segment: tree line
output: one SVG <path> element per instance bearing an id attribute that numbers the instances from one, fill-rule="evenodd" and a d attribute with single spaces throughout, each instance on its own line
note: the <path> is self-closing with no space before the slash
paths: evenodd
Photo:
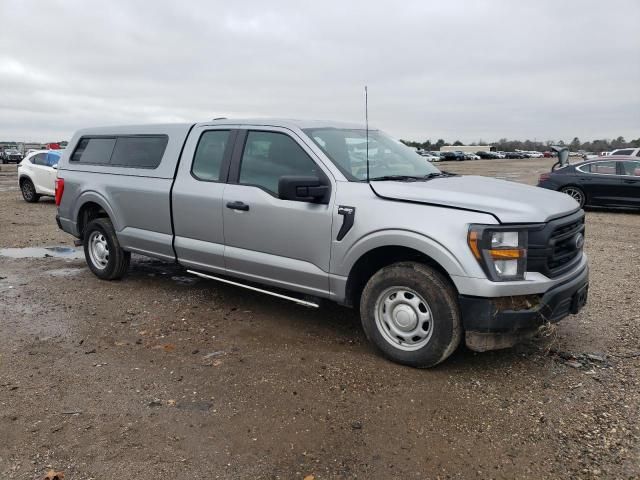
<path id="1" fill-rule="evenodd" d="M 615 139 L 602 139 L 583 142 L 576 136 L 571 142 L 566 143 L 562 140 L 548 140 L 543 142 L 534 140 L 510 140 L 502 138 L 496 142 L 487 142 L 480 140 L 476 143 L 469 145 L 489 145 L 495 147 L 497 151 L 513 151 L 517 150 L 534 151 L 544 151 L 549 150 L 551 146 L 566 146 L 572 151 L 580 151 L 595 152 L 610 151 L 615 149 L 631 147 L 635 148 L 640 147 L 640 138 L 630 141 L 626 141 L 621 135 Z M 441 147 L 446 145 L 461 146 L 466 145 L 457 139 L 454 143 L 449 143 L 442 139 L 432 142 L 429 139 L 423 142 L 405 140 L 401 140 L 405 145 L 425 150 L 435 151 L 439 151 Z"/>

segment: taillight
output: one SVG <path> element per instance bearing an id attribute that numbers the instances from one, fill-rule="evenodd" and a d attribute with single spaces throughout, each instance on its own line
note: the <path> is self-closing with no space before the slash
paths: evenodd
<path id="1" fill-rule="evenodd" d="M 64 192 L 64 179 L 62 178 L 57 178 L 55 184 L 55 202 L 56 206 L 59 206 Z"/>
<path id="2" fill-rule="evenodd" d="M 550 173 L 544 173 L 539 176 L 539 182 L 542 182 L 550 179 Z"/>

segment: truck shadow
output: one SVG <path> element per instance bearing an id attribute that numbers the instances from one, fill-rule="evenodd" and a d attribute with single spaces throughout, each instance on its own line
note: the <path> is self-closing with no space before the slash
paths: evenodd
<path id="1" fill-rule="evenodd" d="M 377 353 L 364 334 L 357 309 L 345 307 L 323 300 L 319 308 L 311 308 L 242 288 L 192 276 L 181 266 L 135 256 L 126 282 L 146 283 L 152 280 L 154 285 L 174 295 L 189 292 L 203 303 L 201 310 L 214 308 L 224 312 L 224 317 L 230 328 L 230 334 L 242 336 L 246 329 L 253 336 L 259 336 L 263 345 L 270 345 L 276 350 L 282 343 L 293 343 L 306 350 L 311 350 L 319 354 L 344 353 L 343 349 L 349 349 L 349 355 L 385 362 L 402 369 L 411 368 L 384 361 Z M 482 353 L 473 352 L 464 346 L 464 340 L 450 358 L 430 371 L 455 374 L 463 371 L 496 370 L 532 358 L 544 357 L 545 341 L 535 339 L 514 348 Z"/>

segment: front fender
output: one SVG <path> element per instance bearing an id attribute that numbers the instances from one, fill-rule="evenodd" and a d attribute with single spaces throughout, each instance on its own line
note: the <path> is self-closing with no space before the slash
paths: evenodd
<path id="1" fill-rule="evenodd" d="M 357 260 L 370 251 L 378 247 L 397 246 L 409 248 L 420 252 L 434 260 L 451 276 L 465 276 L 469 275 L 462 264 L 446 246 L 434 239 L 423 234 L 408 230 L 390 229 L 372 232 L 354 242 L 341 258 L 332 258 L 332 265 L 331 272 L 339 276 L 347 277 Z"/>

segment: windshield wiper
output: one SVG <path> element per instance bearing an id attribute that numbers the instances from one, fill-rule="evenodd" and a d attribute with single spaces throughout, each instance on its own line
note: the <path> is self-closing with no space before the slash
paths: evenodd
<path id="1" fill-rule="evenodd" d="M 424 176 L 420 176 L 398 175 L 383 175 L 385 176 L 373 177 L 368 180 L 373 181 L 418 181 L 426 179 Z"/>
<path id="2" fill-rule="evenodd" d="M 371 181 L 424 181 L 429 180 L 434 178 L 443 177 L 456 176 L 457 174 L 452 173 L 444 171 L 440 172 L 433 172 L 426 175 L 419 176 L 403 175 L 387 175 L 376 177 L 370 178 Z"/>
<path id="3" fill-rule="evenodd" d="M 422 177 L 424 179 L 430 179 L 440 177 L 458 176 L 457 175 L 457 174 L 449 172 L 443 171 L 439 172 L 436 172 L 430 173 Z"/>

